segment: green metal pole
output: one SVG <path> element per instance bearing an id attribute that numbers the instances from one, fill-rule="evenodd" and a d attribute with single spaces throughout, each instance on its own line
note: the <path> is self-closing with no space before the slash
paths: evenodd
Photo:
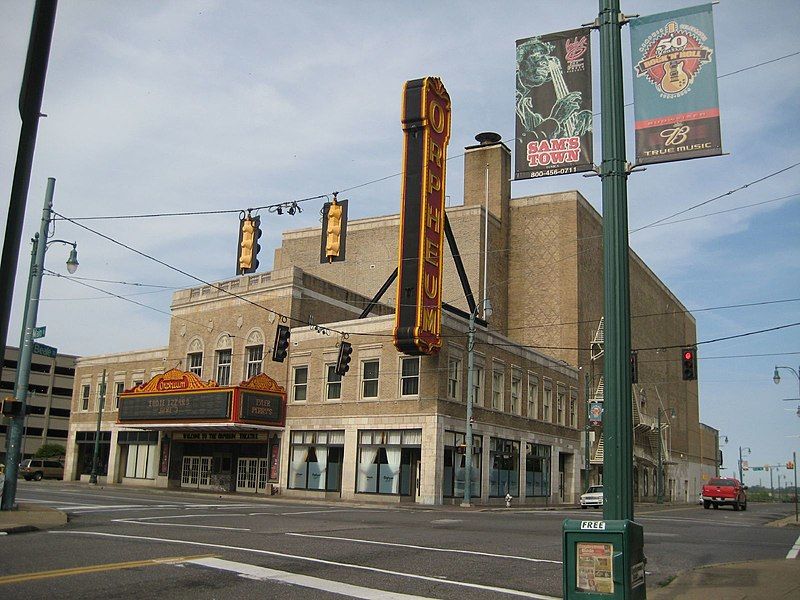
<path id="1" fill-rule="evenodd" d="M 589 435 L 590 429 L 588 407 L 589 407 L 590 393 L 590 375 L 587 371 L 585 374 L 585 404 L 587 409 L 585 416 L 586 421 L 585 428 L 585 454 L 584 458 L 585 462 L 585 467 L 584 484 L 583 489 L 587 491 L 590 484 L 590 437 Z"/>
<path id="2" fill-rule="evenodd" d="M 663 504 L 664 482 L 663 459 L 662 439 L 661 418 L 661 408 L 659 405 L 658 410 L 658 465 L 657 486 L 657 504 Z"/>
<path id="3" fill-rule="evenodd" d="M 40 228 L 36 245 L 36 254 L 31 273 L 29 274 L 30 282 L 26 299 L 27 308 L 25 321 L 23 325 L 23 343 L 19 353 L 17 375 L 15 385 L 15 399 L 21 404 L 21 414 L 12 418 L 7 431 L 6 477 L 2 497 L 2 510 L 13 510 L 15 506 L 18 474 L 29 384 L 33 342 L 33 330 L 36 326 L 46 247 L 51 216 L 55 179 L 49 177 L 48 181 Z"/>
<path id="4" fill-rule="evenodd" d="M 600 171 L 602 182 L 604 256 L 604 278 L 605 354 L 604 373 L 606 417 L 605 425 L 604 480 L 604 519 L 609 520 L 633 519 L 633 446 L 630 353 L 630 326 L 627 197 L 627 164 L 625 156 L 624 104 L 621 47 L 621 14 L 618 0 L 600 0 L 599 27 L 600 33 L 602 160 Z"/>
<path id="5" fill-rule="evenodd" d="M 474 393 L 474 351 L 475 319 L 478 308 L 477 306 L 470 312 L 468 336 L 468 349 L 467 396 L 465 432 L 465 462 L 464 477 L 465 477 L 462 507 L 469 507 L 471 504 L 471 483 L 473 440 L 473 429 L 472 425 L 473 415 Z"/>
<path id="6" fill-rule="evenodd" d="M 102 414 L 104 406 L 106 383 L 106 369 L 103 369 L 102 379 L 100 384 L 98 413 L 94 444 L 92 469 L 90 477 L 90 484 L 97 484 L 98 473 L 99 451 L 100 434 Z"/>

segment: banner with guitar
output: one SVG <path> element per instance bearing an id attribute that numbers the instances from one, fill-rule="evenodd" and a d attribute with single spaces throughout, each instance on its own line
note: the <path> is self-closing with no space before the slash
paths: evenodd
<path id="1" fill-rule="evenodd" d="M 722 155 L 714 37 L 711 3 L 634 19 L 630 22 L 635 120 L 636 164 L 647 164 Z"/>
<path id="2" fill-rule="evenodd" d="M 524 179 L 592 170 L 592 111 L 590 31 L 587 27 L 573 30 L 518 40 L 516 44 L 516 126 L 515 179 Z"/>

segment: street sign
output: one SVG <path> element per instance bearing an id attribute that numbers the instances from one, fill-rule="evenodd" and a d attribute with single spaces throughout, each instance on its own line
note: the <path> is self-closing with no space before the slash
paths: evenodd
<path id="1" fill-rule="evenodd" d="M 42 326 L 40 327 L 36 327 L 33 329 L 32 338 L 34 339 L 38 339 L 43 338 L 46 334 L 46 326 Z"/>
<path id="2" fill-rule="evenodd" d="M 56 357 L 58 352 L 57 348 L 53 347 L 47 345 L 34 342 L 32 348 L 32 352 L 39 355 L 52 358 Z"/>
<path id="3" fill-rule="evenodd" d="M 756 466 L 752 467 L 752 471 L 760 471 L 764 470 L 764 467 L 754 467 Z"/>

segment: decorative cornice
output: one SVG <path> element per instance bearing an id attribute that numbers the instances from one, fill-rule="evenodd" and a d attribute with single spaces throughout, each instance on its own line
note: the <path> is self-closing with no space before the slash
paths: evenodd
<path id="1" fill-rule="evenodd" d="M 241 383 L 239 387 L 243 389 L 249 389 L 261 391 L 276 392 L 274 393 L 285 394 L 286 390 L 282 387 L 273 379 L 264 373 L 257 374 L 248 380 Z"/>
<path id="2" fill-rule="evenodd" d="M 166 372 L 155 376 L 151 380 L 125 392 L 130 394 L 171 392 L 215 388 L 219 387 L 215 380 L 204 381 L 192 372 L 188 372 L 173 368 Z"/>

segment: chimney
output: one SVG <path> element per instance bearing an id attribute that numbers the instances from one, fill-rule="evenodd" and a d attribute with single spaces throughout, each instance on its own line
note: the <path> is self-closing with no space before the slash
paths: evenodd
<path id="1" fill-rule="evenodd" d="M 466 147 L 464 162 L 464 204 L 470 206 L 482 206 L 486 205 L 487 187 L 487 168 L 488 170 L 488 184 L 489 212 L 502 221 L 507 224 L 507 214 L 510 197 L 511 159 L 510 149 L 502 142 L 499 134 L 492 132 L 483 132 L 474 136 L 479 145 Z"/>

